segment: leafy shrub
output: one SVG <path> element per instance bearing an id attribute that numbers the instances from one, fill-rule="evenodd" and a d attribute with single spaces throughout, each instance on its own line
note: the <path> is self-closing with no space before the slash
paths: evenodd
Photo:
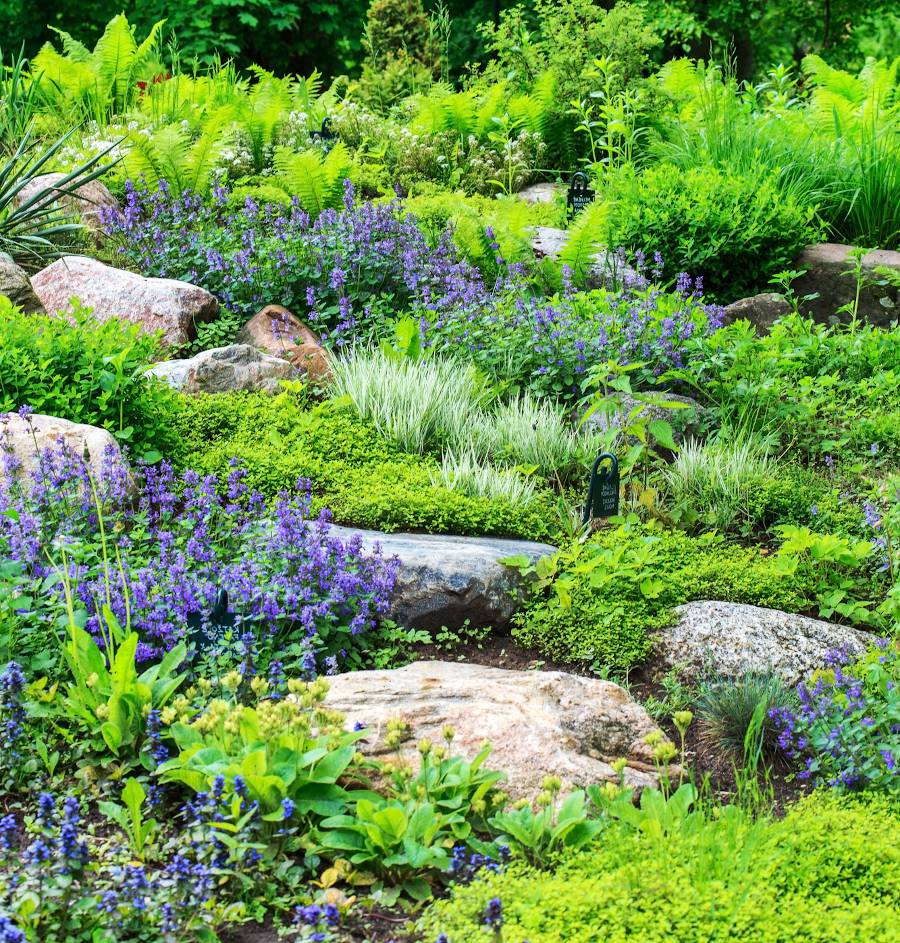
<path id="1" fill-rule="evenodd" d="M 683 171 L 670 163 L 651 166 L 637 176 L 625 172 L 610 179 L 608 196 L 611 203 L 608 244 L 651 253 L 660 252 L 671 270 L 702 276 L 708 295 L 725 303 L 762 291 L 772 276 L 788 268 L 797 252 L 820 234 L 813 220 L 813 209 L 781 194 L 772 182 L 758 176 L 730 174 L 707 166 Z"/>
<path id="2" fill-rule="evenodd" d="M 773 710 L 772 716 L 778 727 L 780 746 L 804 765 L 797 777 L 814 783 L 844 790 L 863 789 L 882 790 L 895 797 L 900 794 L 900 731 L 897 720 L 900 709 L 900 650 L 896 643 L 884 639 L 860 659 L 849 661 L 844 653 L 833 652 L 829 669 L 818 673 L 811 684 L 798 687 L 799 708 L 786 707 Z"/>
<path id="3" fill-rule="evenodd" d="M 900 407 L 896 394 L 900 356 L 900 333 L 866 326 L 853 330 L 814 323 L 795 314 L 781 319 L 765 337 L 758 337 L 746 322 L 738 322 L 707 336 L 698 335 L 680 373 L 717 403 L 723 419 L 735 427 L 753 431 L 777 433 L 782 443 L 795 449 L 808 458 L 820 461 L 848 449 L 856 458 L 900 437 Z"/>
<path id="4" fill-rule="evenodd" d="M 426 344 L 442 353 L 464 351 L 485 373 L 516 390 L 573 401 L 579 397 L 588 367 L 613 359 L 637 364 L 640 379 L 652 382 L 665 370 L 682 366 L 690 339 L 716 331 L 721 321 L 721 308 L 705 303 L 693 281 L 682 276 L 675 292 L 664 292 L 643 276 L 615 291 L 603 290 L 576 292 L 569 283 L 563 293 L 547 298 L 536 297 L 512 267 L 512 275 L 502 280 L 491 294 L 475 294 L 462 305 L 422 313 L 428 319 L 423 332 Z M 658 266 L 646 274 L 658 281 L 662 269 Z"/>
<path id="5" fill-rule="evenodd" d="M 26 405 L 36 412 L 107 428 L 122 442 L 129 444 L 138 455 L 169 443 L 173 399 L 167 388 L 142 376 L 158 349 L 158 340 L 141 333 L 137 327 L 115 320 L 104 323 L 93 321 L 89 310 L 77 306 L 71 317 L 27 315 L 0 296 L 0 414 Z"/>
<path id="6" fill-rule="evenodd" d="M 672 607 L 696 599 L 718 599 L 792 610 L 802 607 L 803 598 L 770 561 L 755 551 L 735 546 L 708 534 L 696 540 L 682 533 L 626 524 L 560 550 L 556 556 L 537 565 L 539 580 L 532 598 L 514 618 L 513 637 L 522 645 L 535 647 L 555 661 L 592 663 L 623 671 L 640 662 L 649 652 L 651 632 L 670 623 Z"/>
<path id="7" fill-rule="evenodd" d="M 891 939 L 900 913 L 897 906 L 896 870 L 900 861 L 896 846 L 884 842 L 900 838 L 900 821 L 895 804 L 874 798 L 863 801 L 817 795 L 795 806 L 783 820 L 761 819 L 754 822 L 734 808 L 725 808 L 720 815 L 691 819 L 691 827 L 670 831 L 664 836 L 620 825 L 606 829 L 602 841 L 577 854 L 553 874 L 518 866 L 453 889 L 451 897 L 432 906 L 417 924 L 426 940 L 442 932 L 451 940 L 491 941 L 496 932 L 483 924 L 486 904 L 496 898 L 502 903 L 503 938 L 539 940 L 543 943 L 587 943 L 600 937 L 664 943 L 670 939 L 750 942 L 764 939 L 786 943 L 799 937 L 818 943 L 840 938 L 860 943 L 873 938 Z"/>
<path id="8" fill-rule="evenodd" d="M 216 475 L 222 487 L 229 474 L 232 457 L 241 460 L 248 485 L 271 497 L 292 486 L 300 476 L 311 481 L 314 508 L 328 507 L 338 523 L 382 530 L 422 530 L 435 533 L 492 534 L 541 539 L 547 538 L 554 515 L 550 494 L 544 490 L 526 507 L 506 499 L 473 498 L 433 483 L 432 476 L 440 470 L 436 458 L 410 455 L 382 437 L 371 423 L 360 421 L 349 408 L 331 402 L 305 410 L 303 395 L 286 392 L 273 397 L 262 394 L 222 394 L 181 399 L 181 411 L 174 425 L 181 441 L 172 454 L 177 467 L 194 467 L 199 473 Z"/>

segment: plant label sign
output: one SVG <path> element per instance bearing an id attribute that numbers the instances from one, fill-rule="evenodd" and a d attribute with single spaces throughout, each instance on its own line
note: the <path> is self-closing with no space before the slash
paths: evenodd
<path id="1" fill-rule="evenodd" d="M 617 515 L 619 507 L 620 476 L 617 458 L 611 453 L 605 452 L 597 457 L 592 468 L 584 514 L 584 524 L 592 518 L 609 518 Z"/>
<path id="2" fill-rule="evenodd" d="M 567 196 L 567 207 L 570 216 L 574 217 L 594 201 L 596 192 L 588 186 L 589 180 L 586 174 L 582 172 L 577 172 L 572 175 Z"/>
<path id="3" fill-rule="evenodd" d="M 324 151 L 327 153 L 332 149 L 337 140 L 337 136 L 331 128 L 330 117 L 325 117 L 322 122 L 321 126 L 321 130 L 311 132 L 310 137 L 311 141 L 320 143 Z"/>

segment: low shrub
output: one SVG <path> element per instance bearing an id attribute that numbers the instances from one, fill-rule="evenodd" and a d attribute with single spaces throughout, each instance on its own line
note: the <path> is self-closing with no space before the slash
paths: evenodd
<path id="1" fill-rule="evenodd" d="M 592 943 L 596 940 L 686 941 L 791 943 L 800 938 L 818 943 L 839 939 L 861 943 L 873 939 L 895 939 L 900 912 L 898 890 L 900 819 L 896 806 L 878 798 L 846 799 L 816 795 L 792 808 L 783 820 L 760 819 L 754 822 L 733 807 L 699 821 L 693 816 L 691 828 L 642 832 L 618 824 L 605 830 L 602 841 L 573 856 L 554 874 L 517 866 L 499 874 L 487 873 L 470 884 L 455 887 L 450 897 L 431 906 L 416 926 L 426 941 L 444 933 L 448 943 L 495 940 L 498 917 L 504 939 L 527 939 L 541 943 Z M 494 924 L 485 925 L 485 912 L 492 901 Z"/>
<path id="2" fill-rule="evenodd" d="M 790 315 L 777 322 L 768 334 L 760 338 L 747 322 L 738 322 L 709 335 L 696 334 L 679 374 L 716 403 L 723 421 L 749 432 L 768 432 L 808 461 L 832 461 L 840 452 L 854 460 L 872 456 L 900 438 L 900 400 L 897 395 L 900 359 L 900 332 L 865 326 L 854 329 L 818 324 L 797 315 Z"/>
<path id="3" fill-rule="evenodd" d="M 630 169 L 609 178 L 606 191 L 611 206 L 607 244 L 650 253 L 660 252 L 671 270 L 702 277 L 708 296 L 725 303 L 762 291 L 775 274 L 789 268 L 796 253 L 807 244 L 817 241 L 822 229 L 814 221 L 814 208 L 780 192 L 776 183 L 752 174 L 726 173 L 710 166 L 682 170 L 672 164 L 663 163 L 651 166 L 636 176 Z"/>
<path id="4" fill-rule="evenodd" d="M 564 291 L 548 298 L 536 296 L 511 266 L 511 274 L 498 281 L 492 293 L 470 294 L 465 305 L 422 310 L 425 345 L 443 353 L 465 353 L 483 372 L 511 390 L 573 402 L 579 398 L 588 368 L 611 360 L 636 364 L 635 383 L 652 384 L 664 371 L 683 367 L 691 340 L 715 332 L 721 324 L 721 308 L 705 301 L 698 285 L 686 276 L 679 277 L 675 291 L 663 291 L 657 284 L 662 275 L 661 263 L 615 290 L 574 291 L 571 283 L 572 273 L 564 268 Z M 616 265 L 625 266 L 624 253 Z M 646 269 L 640 258 L 637 266 Z"/>
<path id="5" fill-rule="evenodd" d="M 440 470 L 439 460 L 431 455 L 419 456 L 406 453 L 381 435 L 371 423 L 360 420 L 349 406 L 330 401 L 311 408 L 304 392 L 286 392 L 276 395 L 238 393 L 182 398 L 175 426 L 180 442 L 171 455 L 177 468 L 194 467 L 201 475 L 214 474 L 222 487 L 229 476 L 232 458 L 240 459 L 248 486 L 272 497 L 302 478 L 310 480 L 314 509 L 329 507 L 337 523 L 382 530 L 422 530 L 435 533 L 490 534 L 546 540 L 555 516 L 551 492 L 542 488 L 526 505 L 509 500 L 472 497 L 433 483 L 432 476 Z"/>
<path id="6" fill-rule="evenodd" d="M 681 532 L 627 524 L 598 534 L 586 543 L 576 543 L 564 548 L 538 571 L 543 574 L 529 602 L 514 618 L 513 637 L 522 645 L 535 647 L 548 657 L 563 662 L 582 662 L 624 671 L 640 662 L 649 652 L 651 632 L 670 623 L 672 607 L 692 600 L 718 599 L 796 611 L 804 602 L 797 586 L 756 550 L 742 548 L 708 534 L 696 539 Z"/>
<path id="7" fill-rule="evenodd" d="M 141 333 L 138 327 L 117 320 L 101 323 L 92 319 L 90 310 L 77 306 L 71 316 L 25 314 L 6 299 L 0 296 L 0 414 L 26 405 L 36 412 L 106 428 L 138 455 L 170 444 L 170 433 L 173 399 L 167 387 L 143 377 L 143 368 L 153 361 L 158 349 L 158 340 Z"/>

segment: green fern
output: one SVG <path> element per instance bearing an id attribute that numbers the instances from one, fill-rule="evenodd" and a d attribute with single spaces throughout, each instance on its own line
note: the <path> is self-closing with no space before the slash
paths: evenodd
<path id="1" fill-rule="evenodd" d="M 317 149 L 296 153 L 287 148 L 279 148 L 275 155 L 276 182 L 289 196 L 297 198 L 302 208 L 312 216 L 318 215 L 322 210 L 339 206 L 341 202 L 343 181 L 351 169 L 351 158 L 344 144 L 339 141 L 324 158 Z"/>
<path id="2" fill-rule="evenodd" d="M 78 117 L 88 117 L 105 124 L 113 115 L 124 113 L 135 101 L 138 91 L 137 81 L 152 77 L 159 69 L 156 51 L 160 34 L 164 21 L 157 22 L 139 45 L 124 14 L 119 14 L 110 21 L 92 51 L 67 33 L 56 29 L 64 51 L 59 52 L 47 42 L 33 59 L 33 72 L 42 76 L 42 94 L 46 105 L 70 118 L 73 110 Z"/>
<path id="3" fill-rule="evenodd" d="M 131 179 L 141 179 L 152 188 L 164 179 L 178 192 L 189 190 L 206 194 L 211 184 L 217 160 L 229 136 L 233 112 L 228 106 L 207 118 L 200 135 L 193 139 L 189 129 L 180 124 L 166 125 L 149 136 L 134 134 L 130 140 L 130 147 L 125 157 L 125 168 Z"/>
<path id="4" fill-rule="evenodd" d="M 570 228 L 568 240 L 559 258 L 560 265 L 567 264 L 572 270 L 575 284 L 583 284 L 589 268 L 603 245 L 607 229 L 608 207 L 605 202 L 599 201 L 591 204 L 580 213 Z"/>

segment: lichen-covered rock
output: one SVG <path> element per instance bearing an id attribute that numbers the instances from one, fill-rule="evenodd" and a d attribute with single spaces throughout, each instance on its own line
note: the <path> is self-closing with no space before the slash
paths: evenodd
<path id="1" fill-rule="evenodd" d="M 81 256 L 66 256 L 55 261 L 32 278 L 32 286 L 44 308 L 50 312 L 72 310 L 71 299 L 76 298 L 92 311 L 94 318 L 102 322 L 118 319 L 137 324 L 146 333 L 162 332 L 164 342 L 173 346 L 185 345 L 196 337 L 196 323 L 213 320 L 218 311 L 218 300 L 202 287 L 173 279 L 147 278 L 137 274 L 105 265 L 97 260 Z"/>
<path id="2" fill-rule="evenodd" d="M 16 199 L 17 205 L 21 205 L 35 197 L 45 194 L 37 205 L 56 202 L 62 211 L 81 218 L 87 228 L 96 235 L 102 232 L 102 225 L 99 214 L 101 210 L 119 211 L 119 203 L 106 186 L 98 179 L 93 180 L 79 186 L 70 192 L 63 192 L 71 188 L 71 183 L 64 184 L 66 174 L 55 172 L 36 176 L 23 187 Z"/>
<path id="3" fill-rule="evenodd" d="M 10 255 L 0 252 L 0 296 L 8 297 L 14 305 L 19 306 L 25 313 L 43 313 L 43 306 L 32 288 L 29 278 L 23 269 L 15 263 Z"/>
<path id="4" fill-rule="evenodd" d="M 676 607 L 677 621 L 654 636 L 654 652 L 666 667 L 684 666 L 689 674 L 736 678 L 750 672 L 774 671 L 790 684 L 796 684 L 824 665 L 826 653 L 832 650 L 845 650 L 850 653 L 860 653 L 873 638 L 869 634 L 849 627 L 785 612 L 742 604 L 713 601 L 695 601 Z"/>
<path id="5" fill-rule="evenodd" d="M 236 339 L 237 343 L 250 345 L 277 357 L 290 361 L 293 366 L 314 381 L 322 381 L 331 376 L 331 369 L 329 357 L 318 335 L 288 309 L 280 305 L 271 304 L 263 308 L 242 327 Z"/>
<path id="6" fill-rule="evenodd" d="M 79 458 L 87 455 L 92 476 L 99 482 L 107 473 L 124 475 L 129 491 L 134 484 L 126 461 L 114 437 L 106 430 L 92 425 L 75 423 L 61 418 L 34 413 L 25 419 L 17 413 L 0 414 L 0 457 L 12 458 L 16 477 L 30 475 L 39 465 L 40 456 L 48 449 L 56 449 L 62 446 Z M 7 462 L 0 462 L 0 478 L 4 477 Z"/>
<path id="7" fill-rule="evenodd" d="M 747 320 L 756 330 L 759 335 L 768 333 L 774 323 L 791 312 L 792 308 L 789 302 L 780 293 L 768 292 L 741 299 L 730 304 L 724 308 L 722 322 L 723 326 L 731 324 L 739 320 Z"/>
<path id="8" fill-rule="evenodd" d="M 518 571 L 501 563 L 504 558 L 523 555 L 535 560 L 541 556 L 556 552 L 553 546 L 536 542 L 490 538 L 376 532 L 334 527 L 335 532 L 345 537 L 360 532 L 367 550 L 379 543 L 385 556 L 400 558 L 400 567 L 391 601 L 390 617 L 399 624 L 419 628 L 460 627 L 468 620 L 472 625 L 505 628 L 517 607 L 515 592 L 522 582 Z"/>
<path id="9" fill-rule="evenodd" d="M 625 283 L 637 281 L 638 275 L 636 271 L 625 263 L 619 254 L 599 246 L 592 258 L 585 275 L 585 282 L 587 289 L 606 288 L 612 290 L 620 287 Z M 535 227 L 532 242 L 532 248 L 536 258 L 540 259 L 545 257 L 555 259 L 561 254 L 569 239 L 568 231 L 552 227 L 541 227 Z"/>
<path id="10" fill-rule="evenodd" d="M 282 381 L 290 379 L 294 373 L 294 369 L 288 361 L 264 353 L 246 344 L 235 344 L 228 346 L 204 351 L 188 359 L 165 361 L 156 364 L 147 371 L 148 375 L 163 379 L 173 388 L 189 394 L 247 391 L 277 392 Z"/>
<path id="11" fill-rule="evenodd" d="M 856 297 L 856 279 L 846 273 L 855 265 L 850 254 L 854 247 L 842 244 L 824 243 L 805 248 L 795 260 L 794 268 L 806 272 L 792 283 L 791 288 L 801 300 L 800 307 L 802 312 L 818 321 L 825 322 L 836 316 L 845 322 L 851 318 L 848 313 L 837 314 L 837 309 L 852 302 Z M 892 271 L 896 277 L 900 274 L 900 252 L 878 249 L 866 253 L 862 259 L 864 285 L 859 295 L 858 317 L 862 320 L 883 328 L 900 318 L 900 289 L 879 275 L 875 269 L 882 267 Z M 816 297 L 805 298 L 808 294 Z"/>
<path id="12" fill-rule="evenodd" d="M 624 771 L 626 784 L 638 787 L 656 785 L 657 777 L 645 736 L 659 729 L 644 709 L 623 688 L 611 682 L 559 672 L 522 672 L 462 663 L 417 662 L 400 669 L 352 672 L 331 677 L 324 706 L 345 713 L 348 727 L 360 722 L 368 728 L 362 748 L 373 756 L 395 752 L 383 742 L 388 720 L 400 719 L 407 725 L 408 737 L 401 750 L 412 763 L 418 763 L 417 741 L 426 738 L 439 745 L 446 725 L 455 729 L 452 751 L 473 759 L 487 740 L 493 749 L 485 765 L 509 775 L 504 788 L 515 797 L 533 797 L 548 774 L 561 778 L 565 788 L 618 779 L 610 764 L 621 757 L 628 761 Z"/>

